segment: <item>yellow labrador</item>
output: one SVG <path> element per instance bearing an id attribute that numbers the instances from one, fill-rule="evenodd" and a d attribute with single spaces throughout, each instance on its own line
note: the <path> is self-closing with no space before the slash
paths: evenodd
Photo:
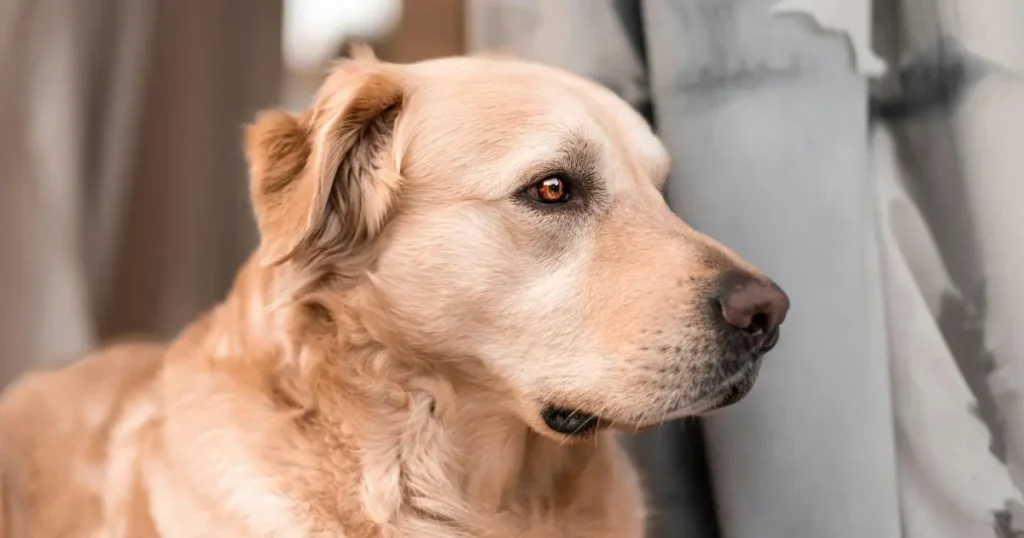
<path id="1" fill-rule="evenodd" d="M 312 107 L 298 116 L 279 111 L 263 114 L 246 132 L 252 199 L 262 244 L 241 270 L 228 298 L 189 326 L 171 345 L 125 344 L 113 346 L 67 368 L 27 376 L 8 390 L 0 406 L 0 537 L 207 537 L 641 537 L 645 517 L 639 480 L 610 430 L 642 428 L 730 404 L 750 390 L 764 353 L 776 343 L 789 299 L 770 279 L 725 247 L 690 228 L 668 209 L 659 192 L 669 168 L 669 156 L 640 116 L 607 89 L 557 69 L 510 59 L 460 57 L 400 66 L 379 62 L 366 51 L 339 65 L 326 80 Z"/>

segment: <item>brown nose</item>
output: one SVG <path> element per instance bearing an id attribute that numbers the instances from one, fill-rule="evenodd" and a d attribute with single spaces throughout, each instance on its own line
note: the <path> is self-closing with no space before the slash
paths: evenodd
<path id="1" fill-rule="evenodd" d="M 789 308 L 789 298 L 783 290 L 773 282 L 759 279 L 746 275 L 734 274 L 728 276 L 723 282 L 717 299 L 724 319 L 729 324 L 749 334 L 757 340 L 755 344 L 759 346 L 764 339 L 777 337 L 773 333 L 784 320 Z"/>

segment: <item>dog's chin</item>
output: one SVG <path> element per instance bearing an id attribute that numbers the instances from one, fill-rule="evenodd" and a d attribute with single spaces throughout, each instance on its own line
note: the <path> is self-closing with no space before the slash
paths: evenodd
<path id="1" fill-rule="evenodd" d="M 543 406 L 536 421 L 531 424 L 538 433 L 565 443 L 589 439 L 602 430 L 612 429 L 625 433 L 642 433 L 656 428 L 666 422 L 682 418 L 697 416 L 731 406 L 742 400 L 752 390 L 760 368 L 760 360 L 754 360 L 741 370 L 718 382 L 715 387 L 704 394 L 688 401 L 679 402 L 672 411 L 662 414 L 650 413 L 650 410 L 643 410 L 633 415 L 643 417 L 643 420 L 622 420 L 613 415 L 601 416 L 589 413 L 588 410 L 550 405 Z"/>
<path id="2" fill-rule="evenodd" d="M 756 371 L 748 376 L 733 382 L 727 384 L 722 387 L 711 397 L 707 401 L 706 408 L 700 413 L 705 413 L 725 408 L 734 405 L 743 399 L 752 389 L 757 375 Z"/>
<path id="3" fill-rule="evenodd" d="M 731 406 L 739 402 L 751 392 L 758 376 L 761 364 L 761 357 L 756 357 L 741 370 L 722 381 L 704 397 L 698 399 L 698 403 L 694 405 L 694 415 L 705 414 Z"/>

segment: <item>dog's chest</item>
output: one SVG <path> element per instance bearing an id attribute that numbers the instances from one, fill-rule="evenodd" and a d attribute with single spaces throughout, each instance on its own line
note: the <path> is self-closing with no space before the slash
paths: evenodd
<path id="1" fill-rule="evenodd" d="M 413 390 L 396 390 L 376 399 L 375 405 L 350 406 L 348 413 L 330 413 L 341 422 L 317 424 L 318 439 L 333 439 L 343 450 L 315 450 L 323 456 L 316 459 L 338 469 L 324 469 L 320 476 L 334 476 L 346 484 L 341 489 L 341 518 L 346 536 L 387 536 L 393 538 L 472 538 L 608 537 L 629 538 L 642 536 L 643 511 L 636 473 L 615 439 L 606 433 L 586 443 L 567 445 L 544 439 L 515 420 L 494 418 L 493 406 L 475 405 L 465 399 L 457 402 L 445 383 L 419 380 Z M 330 503 L 338 506 L 336 495 Z"/>
<path id="2" fill-rule="evenodd" d="M 490 527 L 488 537 L 543 538 L 557 537 L 564 538 L 640 538 L 643 534 L 643 515 L 638 512 L 634 514 L 603 502 L 593 504 L 583 503 L 576 509 L 541 511 L 529 515 L 519 514 L 499 514 Z"/>
<path id="3" fill-rule="evenodd" d="M 554 445 L 548 447 L 568 459 L 556 460 L 556 455 L 538 451 L 525 453 L 495 446 L 490 450 L 477 452 L 463 461 L 443 459 L 459 452 L 446 447 L 441 452 L 424 454 L 425 461 L 407 460 L 396 464 L 398 482 L 389 482 L 380 469 L 364 478 L 364 483 L 397 483 L 399 489 L 391 492 L 378 488 L 370 494 L 363 490 L 362 501 L 372 519 L 387 531 L 384 535 L 399 538 L 441 537 L 546 538 L 557 536 L 563 538 L 638 538 L 643 535 L 644 512 L 635 472 L 612 439 L 607 442 L 573 451 Z"/>

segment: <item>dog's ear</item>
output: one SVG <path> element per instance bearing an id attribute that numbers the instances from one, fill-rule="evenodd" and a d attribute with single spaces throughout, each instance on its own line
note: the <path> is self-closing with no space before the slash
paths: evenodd
<path id="1" fill-rule="evenodd" d="M 290 259 L 305 263 L 318 256 L 343 255 L 353 252 L 373 238 L 383 225 L 394 202 L 400 180 L 399 161 L 394 142 L 394 131 L 405 97 L 401 78 L 373 58 L 364 56 L 344 62 L 327 78 L 312 108 L 298 117 L 281 111 L 265 113 L 246 130 L 246 146 L 251 176 L 250 190 L 261 236 L 259 258 L 262 265 L 276 264 Z"/>

